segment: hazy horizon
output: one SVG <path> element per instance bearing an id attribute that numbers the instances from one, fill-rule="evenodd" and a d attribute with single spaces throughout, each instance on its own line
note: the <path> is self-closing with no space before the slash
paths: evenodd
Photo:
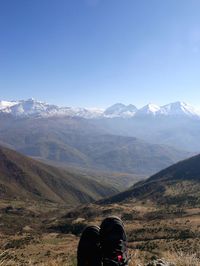
<path id="1" fill-rule="evenodd" d="M 29 100 L 31 99 L 40 102 L 49 104 L 56 105 L 60 107 L 70 107 L 74 108 L 78 107 L 82 108 L 95 109 L 104 110 L 109 107 L 116 104 L 133 105 L 137 107 L 139 109 L 149 104 L 154 104 L 161 107 L 165 105 L 166 105 L 177 102 L 182 102 L 182 101 L 176 100 L 172 102 L 166 102 L 163 104 L 159 104 L 155 102 L 148 102 L 143 105 L 137 105 L 133 102 L 123 103 L 125 102 L 114 102 L 106 106 L 95 106 L 77 105 L 71 105 L 67 104 L 67 103 L 62 105 L 54 103 L 55 102 L 50 102 L 44 101 L 34 97 L 29 97 L 31 98 L 23 99 L 9 99 L 11 100 L 5 99 L 1 99 L 0 97 L 0 101 L 12 101 L 16 102 L 26 100 L 24 101 Z M 191 104 L 188 102 L 183 101 L 183 102 L 199 110 L 200 112 L 200 106 L 195 106 Z"/>

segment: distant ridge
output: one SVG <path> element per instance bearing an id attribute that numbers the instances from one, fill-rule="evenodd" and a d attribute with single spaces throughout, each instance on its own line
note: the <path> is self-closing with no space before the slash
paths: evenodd
<path id="1" fill-rule="evenodd" d="M 181 205 L 186 204 L 192 206 L 200 206 L 200 155 L 198 155 L 173 165 L 163 170 L 144 181 L 139 182 L 129 189 L 124 192 L 118 194 L 102 202 L 111 203 L 124 201 L 139 200 L 150 200 L 159 204 L 168 204 Z"/>
<path id="2" fill-rule="evenodd" d="M 36 100 L 32 98 L 27 100 L 13 101 L 0 101 L 0 113 L 5 113 L 10 114 L 17 117 L 32 116 L 48 117 L 55 116 L 64 116 L 81 117 L 89 119 L 98 118 L 113 118 L 115 117 L 128 118 L 136 116 L 174 116 L 184 116 L 196 118 L 200 118 L 200 111 L 186 103 L 179 101 L 162 106 L 159 106 L 152 103 L 145 106 L 139 109 L 133 104 L 125 105 L 121 103 L 117 103 L 111 106 L 104 110 L 96 108 L 83 108 L 61 107 Z"/>
<path id="3" fill-rule="evenodd" d="M 199 139 L 200 125 L 198 116 L 190 116 L 192 108 L 181 102 L 179 102 L 162 107 L 150 104 L 143 108 L 138 110 L 134 105 L 126 105 L 119 103 L 105 110 L 99 110 L 79 108 L 64 107 L 60 107 L 37 101 L 33 99 L 17 101 L 10 102 L 6 101 L 0 101 L 0 143 L 4 144 L 26 155 L 39 159 L 61 163 L 77 167 L 92 168 L 98 170 L 126 173 L 137 175 L 148 176 L 178 161 L 197 153 L 200 148 Z M 158 115 L 162 108 L 163 116 Z M 166 112 L 170 113 L 169 117 Z"/>
<path id="4" fill-rule="evenodd" d="M 35 119 L 31 118 L 18 119 L 10 118 L 12 119 L 0 117 L 0 142 L 7 144 L 14 149 L 26 155 L 36 158 L 65 164 L 65 165 L 85 167 L 106 171 L 129 173 L 148 176 L 182 159 L 190 157 L 190 153 L 166 146 L 151 144 L 134 137 L 129 137 L 106 134 L 99 128 L 94 126 L 90 120 L 79 118 L 39 118 Z"/>
<path id="5" fill-rule="evenodd" d="M 108 185 L 93 180 L 77 173 L 71 172 L 44 164 L 24 156 L 12 150 L 0 146 L 0 198 L 3 199 L 37 200 L 44 201 L 50 201 L 60 203 L 72 204 L 87 203 L 106 196 L 116 193 L 117 190 L 112 188 Z"/>

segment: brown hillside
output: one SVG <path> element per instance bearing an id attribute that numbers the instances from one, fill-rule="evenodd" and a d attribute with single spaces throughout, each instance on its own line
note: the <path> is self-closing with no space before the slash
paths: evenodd
<path id="1" fill-rule="evenodd" d="M 152 176 L 145 181 L 139 182 L 132 187 L 128 190 L 124 192 L 118 194 L 103 202 L 113 202 L 128 201 L 133 199 L 146 200 L 151 200 L 160 204 L 174 204 L 182 206 L 184 204 L 192 206 L 200 206 L 200 154 L 189 159 L 180 162 L 167 168 Z"/>
<path id="2" fill-rule="evenodd" d="M 107 185 L 93 180 L 88 177 L 84 177 L 78 174 L 74 173 L 44 164 L 24 156 L 12 150 L 6 148 L 0 147 L 0 198 L 5 199 L 7 198 L 29 200 L 45 200 L 70 204 L 85 203 L 110 195 L 117 191 Z"/>

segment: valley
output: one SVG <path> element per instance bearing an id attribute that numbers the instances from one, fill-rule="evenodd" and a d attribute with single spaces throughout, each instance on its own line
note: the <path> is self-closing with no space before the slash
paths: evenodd
<path id="1" fill-rule="evenodd" d="M 5 115 L 0 116 L 0 142 L 9 147 L 25 155 L 48 161 L 50 164 L 59 163 L 68 166 L 96 169 L 97 171 L 112 172 L 119 172 L 132 174 L 140 176 L 149 176 L 168 166 L 181 160 L 190 157 L 193 153 L 175 148 L 165 145 L 151 143 L 134 137 L 106 133 L 106 129 L 102 129 L 101 126 L 95 126 L 93 121 L 88 119 L 68 117 L 59 117 L 55 119 L 54 117 L 44 118 L 16 118 Z"/>
<path id="2" fill-rule="evenodd" d="M 28 200 L 16 199 L 1 199 L 0 206 L 0 213 L 1 255 L 0 260 L 3 265 L 66 265 L 71 266 L 76 265 L 76 250 L 80 235 L 83 229 L 88 225 L 94 224 L 99 225 L 104 218 L 110 215 L 116 215 L 122 218 L 125 224 L 128 240 L 129 253 L 133 255 L 130 265 L 135 266 L 139 263 L 144 265 L 154 258 L 163 258 L 177 265 L 199 265 L 198 262 L 200 246 L 200 214 L 199 191 L 200 170 L 199 165 L 200 156 L 196 156 L 184 161 L 163 170 L 155 175 L 143 181 L 137 183 L 127 190 L 110 197 L 92 203 L 84 204 L 77 203 L 76 208 L 73 204 L 69 205 L 64 202 L 52 202 L 44 200 L 26 199 Z M 193 264 L 189 264 L 192 258 Z"/>
<path id="3" fill-rule="evenodd" d="M 200 0 L 142 0 L 0 0 L 0 206 L 0 266 L 200 266 L 200 60 Z M 97 225 L 91 228 L 86 229 L 88 225 Z"/>
<path id="4" fill-rule="evenodd" d="M 55 113 L 55 109 L 60 112 L 59 108 L 29 100 L 16 105 L 10 104 L 0 115 L 0 261 L 1 265 L 29 265 L 76 266 L 76 250 L 81 232 L 88 225 L 95 224 L 99 225 L 104 218 L 110 215 L 117 215 L 124 221 L 128 239 L 129 253 L 133 256 L 129 266 L 145 265 L 154 258 L 164 258 L 178 266 L 198 266 L 199 261 L 200 237 L 200 156 L 196 155 L 198 148 L 194 151 L 193 146 L 198 134 L 198 118 L 189 118 L 187 106 L 180 105 L 188 116 L 180 118 L 167 116 L 163 110 L 169 110 L 168 106 L 163 109 L 150 105 L 137 112 L 133 105 L 125 106 L 119 105 L 109 108 L 105 113 L 105 117 L 95 116 L 83 111 L 87 118 L 78 109 L 78 116 L 70 114 L 66 115 Z M 178 145 L 178 140 L 184 142 L 181 131 L 188 142 L 184 145 Z M 138 114 L 130 117 L 125 116 L 130 110 Z M 196 261 L 195 264 L 188 264 L 191 259 Z M 188 130 L 188 123 L 192 126 L 192 131 Z M 42 115 L 38 110 L 44 112 L 50 115 Z M 159 117 L 151 114 L 159 112 Z M 174 140 L 170 139 L 173 131 L 173 136 Z"/>

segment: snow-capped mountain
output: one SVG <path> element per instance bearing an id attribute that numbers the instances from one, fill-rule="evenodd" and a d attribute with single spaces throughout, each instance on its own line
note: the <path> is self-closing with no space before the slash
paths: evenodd
<path id="1" fill-rule="evenodd" d="M 130 117 L 134 116 L 137 111 L 137 110 L 136 106 L 132 105 L 133 104 L 125 105 L 121 103 L 116 103 L 118 104 L 115 104 L 106 109 L 103 114 L 104 114 L 105 117 L 111 117 L 109 118 L 116 117 Z"/>
<path id="2" fill-rule="evenodd" d="M 29 100 L 25 100 L 9 102 L 2 101 L 3 104 L 1 106 L 1 112 L 11 114 L 15 116 L 25 116 L 38 115 L 47 114 L 51 114 L 51 112 L 55 113 L 59 109 L 58 107 L 54 105 L 50 105 L 42 102 L 37 101 L 33 99 L 27 99 Z"/>
<path id="3" fill-rule="evenodd" d="M 103 116 L 111 118 L 116 117 L 123 117 L 125 118 L 137 116 L 143 117 L 144 116 L 151 116 L 155 117 L 166 116 L 184 116 L 196 118 L 200 118 L 200 111 L 188 104 L 183 102 L 175 102 L 163 106 L 159 106 L 155 104 L 151 103 L 150 103 L 139 109 L 138 109 L 133 105 L 126 105 L 119 103 L 115 104 L 108 108 L 104 111 Z"/>
<path id="4" fill-rule="evenodd" d="M 162 106 L 158 112 L 159 115 L 167 115 L 186 116 L 195 117 L 195 116 L 199 117 L 200 115 L 200 111 L 195 109 L 195 108 L 188 104 L 183 102 L 176 102 L 172 103 Z"/>
<path id="5" fill-rule="evenodd" d="M 157 105 L 151 103 L 149 104 L 148 104 L 140 109 L 136 112 L 136 115 L 143 115 L 141 116 L 146 115 L 156 115 L 160 110 L 162 108 Z"/>
<path id="6" fill-rule="evenodd" d="M 43 117 L 58 116 L 77 116 L 86 118 L 90 118 L 97 117 L 102 114 L 103 111 L 97 110 L 91 110 L 83 108 L 82 108 L 60 107 L 31 99 L 27 99 L 29 100 L 13 101 L 10 102 L 6 101 L 0 101 L 0 113 L 5 113 L 13 115 L 18 117 L 35 116 Z"/>
<path id="7" fill-rule="evenodd" d="M 200 111 L 188 104 L 183 102 L 177 101 L 178 102 L 171 103 L 163 106 L 159 106 L 154 104 L 149 104 L 143 107 L 136 112 L 136 115 L 142 115 L 161 116 L 179 116 L 196 117 L 200 117 Z"/>
<path id="8" fill-rule="evenodd" d="M 25 117 L 30 116 L 43 117 L 62 116 L 81 117 L 89 119 L 96 118 L 115 118 L 113 117 L 130 118 L 136 116 L 151 116 L 155 117 L 159 116 L 183 116 L 193 118 L 200 118 L 200 111 L 189 105 L 183 102 L 176 102 L 168 104 L 163 106 L 159 106 L 151 103 L 139 109 L 135 106 L 131 104 L 127 105 L 120 103 L 115 104 L 111 106 L 104 110 L 95 108 L 82 108 L 62 107 L 34 100 L 35 99 L 27 99 L 29 100 L 11 101 L 0 101 L 0 113 L 5 113 L 10 114 L 17 117 Z"/>

